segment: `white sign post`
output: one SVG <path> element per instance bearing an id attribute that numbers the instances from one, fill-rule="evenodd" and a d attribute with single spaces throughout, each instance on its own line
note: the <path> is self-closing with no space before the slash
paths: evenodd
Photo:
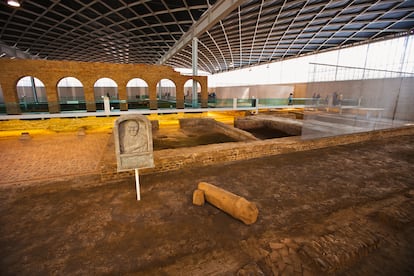
<path id="1" fill-rule="evenodd" d="M 110 101 L 109 97 L 105 96 L 104 97 L 104 110 L 106 115 L 109 115 L 111 111 L 110 106 Z"/>
<path id="2" fill-rule="evenodd" d="M 233 98 L 233 109 L 237 109 L 237 98 Z"/>
<path id="3" fill-rule="evenodd" d="M 151 123 L 144 115 L 124 115 L 115 120 L 114 132 L 115 148 L 117 159 L 117 172 L 135 170 L 135 179 L 137 198 L 138 202 L 141 199 L 140 194 L 139 169 L 144 168 L 154 168 L 153 151 L 152 130 Z"/>
<path id="4" fill-rule="evenodd" d="M 135 177 L 136 187 L 137 201 L 141 200 L 140 199 L 140 190 L 139 175 L 138 168 L 136 168 L 135 171 Z"/>

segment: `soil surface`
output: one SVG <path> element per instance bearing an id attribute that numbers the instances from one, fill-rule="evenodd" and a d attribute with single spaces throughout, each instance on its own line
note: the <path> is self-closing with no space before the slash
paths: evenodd
<path id="1" fill-rule="evenodd" d="M 414 136 L 402 136 L 393 138 L 309 151 L 292 153 L 214 166 L 141 176 L 141 201 L 136 201 L 135 184 L 134 179 L 85 187 L 70 187 L 61 182 L 44 185 L 27 185 L 17 188 L 3 187 L 0 194 L 0 275 L 276 275 L 414 275 Z M 201 207 L 192 205 L 192 195 L 199 181 L 211 183 L 256 203 L 259 210 L 259 218 L 255 224 L 247 226 L 208 203 Z"/>

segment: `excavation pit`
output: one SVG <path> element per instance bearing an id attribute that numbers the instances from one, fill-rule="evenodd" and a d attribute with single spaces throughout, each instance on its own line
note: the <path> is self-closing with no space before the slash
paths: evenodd
<path id="1" fill-rule="evenodd" d="M 279 130 L 277 129 L 266 127 L 262 127 L 250 129 L 246 129 L 244 130 L 252 134 L 259 139 L 263 140 L 267 139 L 271 139 L 287 137 L 294 136 L 287 133 Z"/>

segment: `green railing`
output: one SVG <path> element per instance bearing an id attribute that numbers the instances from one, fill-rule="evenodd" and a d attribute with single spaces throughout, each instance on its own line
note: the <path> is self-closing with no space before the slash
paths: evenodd
<path id="1" fill-rule="evenodd" d="M 201 108 L 201 99 L 194 103 L 189 97 L 180 102 L 174 97 L 156 99 L 152 104 L 147 97 L 130 98 L 126 101 L 117 99 L 110 99 L 110 104 L 111 110 L 120 110 L 121 104 L 126 102 L 129 110 L 150 109 L 151 106 L 157 109 L 174 109 L 178 107 L 183 107 L 189 109 Z M 284 107 L 288 106 L 288 98 L 251 98 L 247 99 L 237 98 L 224 98 L 209 97 L 207 103 L 207 108 L 236 108 L 234 109 L 271 108 Z M 59 99 L 58 105 L 60 105 L 60 110 L 64 112 L 77 111 L 85 111 L 88 106 L 95 106 L 98 111 L 104 110 L 104 99 L 100 97 L 95 97 L 95 102 L 87 103 L 84 98 L 78 97 L 67 97 Z M 49 106 L 46 99 L 40 99 L 36 102 L 19 101 L 20 106 L 22 113 L 39 112 L 49 113 Z M 292 106 L 317 105 L 322 105 L 326 104 L 324 99 L 320 99 L 316 100 L 311 98 L 293 98 L 292 102 Z M 348 105 L 354 105 L 358 100 L 346 99 L 341 103 Z M 5 103 L 0 104 L 0 113 L 6 113 Z"/>

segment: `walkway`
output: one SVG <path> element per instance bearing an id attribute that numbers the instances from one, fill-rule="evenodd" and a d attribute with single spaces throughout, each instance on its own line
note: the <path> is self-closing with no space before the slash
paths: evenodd
<path id="1" fill-rule="evenodd" d="M 69 134 L 59 134 L 35 135 L 30 139 L 22 139 L 18 137 L 0 139 L 0 186 L 12 186 L 27 184 L 31 182 L 54 181 L 71 177 L 78 177 L 84 175 L 100 174 L 99 162 L 106 146 L 110 134 L 106 133 L 98 133 L 90 135 L 78 136 L 76 132 Z"/>
<path id="2" fill-rule="evenodd" d="M 88 117 L 111 116 L 117 116 L 129 114 L 160 114 L 183 113 L 190 113 L 213 112 L 243 111 L 256 111 L 260 108 L 269 109 L 303 109 L 306 105 L 278 105 L 276 106 L 269 106 L 247 107 L 239 107 L 235 108 L 231 107 L 202 108 L 171 109 L 158 109 L 154 110 L 142 109 L 131 110 L 125 111 L 113 110 L 110 112 L 99 111 L 95 112 L 78 111 L 57 113 L 52 114 L 48 113 L 26 113 L 18 115 L 0 115 L 0 120 L 25 119 L 35 119 L 58 118 L 75 118 Z"/>

